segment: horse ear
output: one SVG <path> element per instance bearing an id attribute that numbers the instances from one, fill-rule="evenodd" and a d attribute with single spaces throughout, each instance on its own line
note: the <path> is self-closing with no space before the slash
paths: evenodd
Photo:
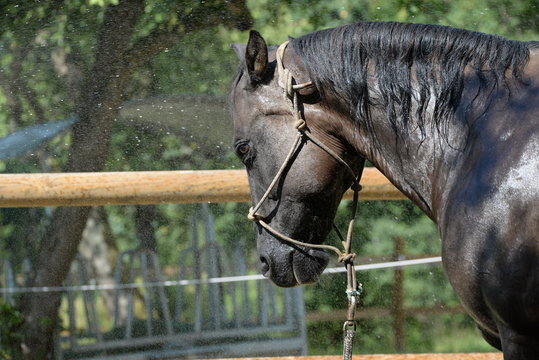
<path id="1" fill-rule="evenodd" d="M 252 83 L 256 84 L 261 82 L 263 78 L 265 72 L 268 65 L 268 51 L 266 43 L 262 36 L 256 31 L 252 30 L 250 33 L 249 40 L 246 48 L 245 57 L 248 73 L 251 79 Z"/>

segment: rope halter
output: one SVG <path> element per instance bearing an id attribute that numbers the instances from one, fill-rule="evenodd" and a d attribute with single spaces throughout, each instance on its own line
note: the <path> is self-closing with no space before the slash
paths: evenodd
<path id="1" fill-rule="evenodd" d="M 360 167 L 360 173 L 356 176 L 354 172 L 347 162 L 314 136 L 307 129 L 306 122 L 299 108 L 298 91 L 307 88 L 313 87 L 312 81 L 299 84 L 294 84 L 294 79 L 289 70 L 285 68 L 283 64 L 284 52 L 289 42 L 288 41 L 279 46 L 276 53 L 278 80 L 278 84 L 284 91 L 291 112 L 294 117 L 297 134 L 291 147 L 281 166 L 274 177 L 264 194 L 255 206 L 250 208 L 248 215 L 248 219 L 257 223 L 269 232 L 279 238 L 293 244 L 310 248 L 324 249 L 332 251 L 337 254 L 339 262 L 344 263 L 347 268 L 351 267 L 353 271 L 349 272 L 349 277 L 347 293 L 357 291 L 358 287 L 355 278 L 355 273 L 353 270 L 353 261 L 356 255 L 351 252 L 351 244 L 352 232 L 355 216 L 357 211 L 358 193 L 361 189 L 359 182 L 362 172 L 363 166 Z M 263 204 L 267 199 L 286 169 L 290 164 L 294 155 L 298 149 L 301 141 L 308 139 L 325 151 L 344 167 L 353 179 L 353 183 L 351 187 L 354 192 L 354 197 L 352 211 L 352 216 L 349 225 L 346 238 L 345 240 L 334 225 L 338 235 L 341 239 L 344 250 L 342 251 L 336 247 L 324 244 L 312 244 L 300 241 L 289 237 L 272 227 L 265 221 L 265 217 L 258 212 Z"/>
<path id="2" fill-rule="evenodd" d="M 347 317 L 343 327 L 344 340 L 343 355 L 343 360 L 352 360 L 352 349 L 356 328 L 355 314 L 359 295 L 362 289 L 356 278 L 353 261 L 356 255 L 351 250 L 352 234 L 357 210 L 358 194 L 361 189 L 359 182 L 361 177 L 365 160 L 361 157 L 360 170 L 357 176 L 347 162 L 309 132 L 303 114 L 299 109 L 298 90 L 313 87 L 312 81 L 294 85 L 294 79 L 289 70 L 284 67 L 283 62 L 284 54 L 288 41 L 279 46 L 276 53 L 278 84 L 283 89 L 292 114 L 295 120 L 296 137 L 284 161 L 262 197 L 255 206 L 251 208 L 248 214 L 248 218 L 257 223 L 275 236 L 290 243 L 304 247 L 331 250 L 338 255 L 338 261 L 344 264 L 347 271 L 347 287 L 346 292 L 348 299 L 348 306 Z M 264 216 L 258 213 L 260 209 L 292 160 L 293 156 L 296 152 L 301 141 L 306 139 L 310 140 L 329 154 L 339 163 L 345 167 L 353 180 L 351 188 L 354 192 L 351 215 L 345 240 L 335 225 L 332 225 L 341 240 L 344 250 L 342 251 L 333 246 L 322 244 L 310 244 L 286 236 L 268 224 L 265 220 Z"/>

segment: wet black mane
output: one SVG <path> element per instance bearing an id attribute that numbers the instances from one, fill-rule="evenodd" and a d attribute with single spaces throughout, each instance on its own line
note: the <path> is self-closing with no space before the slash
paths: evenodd
<path id="1" fill-rule="evenodd" d="M 395 131 L 405 135 L 408 129 L 408 123 L 415 110 L 419 116 L 419 125 L 424 135 L 427 122 L 439 129 L 446 126 L 460 102 L 465 76 L 464 70 L 466 66 L 481 70 L 480 79 L 495 79 L 496 86 L 505 86 L 505 75 L 507 68 L 518 78 L 529 56 L 529 43 L 508 40 L 503 37 L 441 26 L 384 22 L 361 22 L 351 25 L 315 32 L 294 40 L 292 44 L 303 60 L 324 101 L 328 102 L 343 101 L 343 106 L 352 105 L 352 114 L 360 124 L 369 127 L 369 105 L 373 102 L 372 89 L 367 86 L 369 72 L 376 75 L 378 85 L 376 103 L 384 108 Z M 433 121 L 426 115 L 430 99 L 435 99 Z M 416 83 L 419 92 L 413 94 L 412 81 Z M 412 100 L 417 103 L 417 108 L 412 106 Z"/>

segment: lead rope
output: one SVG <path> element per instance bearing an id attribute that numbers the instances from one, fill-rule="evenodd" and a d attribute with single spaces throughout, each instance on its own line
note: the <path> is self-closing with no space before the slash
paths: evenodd
<path id="1" fill-rule="evenodd" d="M 355 317 L 358 301 L 361 294 L 362 288 L 361 284 L 357 280 L 353 262 L 355 255 L 344 263 L 347 271 L 347 288 L 346 293 L 348 301 L 348 305 L 347 318 L 343 326 L 343 360 L 352 360 L 353 343 L 355 336 L 357 326 Z M 351 247 L 352 233 L 355 221 L 359 196 L 359 191 L 354 191 L 354 195 L 352 205 L 351 217 L 349 224 L 346 241 L 344 244 L 345 252 L 351 253 Z M 358 179 L 360 179 L 364 168 L 364 160 L 363 158 Z"/>
<path id="2" fill-rule="evenodd" d="M 361 284 L 357 281 L 353 261 L 356 255 L 351 250 L 352 234 L 358 205 L 359 193 L 361 186 L 359 182 L 363 171 L 364 161 L 363 157 L 360 164 L 360 171 L 357 176 L 347 163 L 339 156 L 310 133 L 306 132 L 306 123 L 299 108 L 297 91 L 314 86 L 311 81 L 295 85 L 291 74 L 288 69 L 284 68 L 282 61 L 288 41 L 278 47 L 276 56 L 278 76 L 278 83 L 284 90 L 286 95 L 291 101 L 289 105 L 295 120 L 295 127 L 298 132 L 290 149 L 281 166 L 264 194 L 255 206 L 249 209 L 248 219 L 259 224 L 269 232 L 285 241 L 302 246 L 333 251 L 338 255 L 338 261 L 344 264 L 347 271 L 347 286 L 346 293 L 348 300 L 347 318 L 343 326 L 344 337 L 343 352 L 343 360 L 352 360 L 353 342 L 356 330 L 356 323 L 355 316 L 358 300 L 362 290 Z M 300 144 L 305 138 L 310 140 L 325 151 L 345 167 L 354 180 L 351 188 L 354 192 L 351 215 L 345 240 L 335 225 L 332 225 L 341 240 L 344 252 L 333 246 L 324 244 L 310 244 L 293 239 L 283 234 L 269 225 L 258 211 L 266 200 L 288 166 Z"/>

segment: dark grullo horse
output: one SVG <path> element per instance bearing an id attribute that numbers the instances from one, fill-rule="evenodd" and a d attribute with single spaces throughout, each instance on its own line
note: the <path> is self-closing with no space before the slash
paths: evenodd
<path id="1" fill-rule="evenodd" d="M 369 160 L 437 224 L 443 243 L 443 265 L 449 279 L 464 306 L 475 320 L 486 340 L 504 353 L 505 359 L 539 359 L 539 43 L 511 41 L 500 37 L 439 26 L 410 24 L 365 22 L 317 32 L 292 40 L 278 52 L 273 48 L 268 49 L 263 38 L 253 30 L 247 46 L 234 46 L 243 62 L 233 82 L 231 99 L 235 130 L 234 147 L 247 169 L 253 202 L 260 202 L 253 220 L 261 219 L 286 236 L 309 243 L 321 244 L 328 234 L 342 194 L 352 183 L 350 168 L 357 172 L 364 158 Z M 292 286 L 316 281 L 329 260 L 324 251 L 290 243 L 257 222 L 257 243 L 264 274 L 280 286 Z M 292 116 L 290 94 L 295 92 L 300 116 L 307 124 L 295 149 L 290 148 L 298 132 L 294 124 L 299 116 Z M 287 87 L 282 69 L 288 69 L 294 84 L 306 84 L 293 88 Z M 318 144 L 311 141 L 314 136 L 337 156 L 332 156 Z M 285 161 L 275 186 L 269 185 Z M 283 86 L 288 88 L 288 96 L 283 94 Z"/>

